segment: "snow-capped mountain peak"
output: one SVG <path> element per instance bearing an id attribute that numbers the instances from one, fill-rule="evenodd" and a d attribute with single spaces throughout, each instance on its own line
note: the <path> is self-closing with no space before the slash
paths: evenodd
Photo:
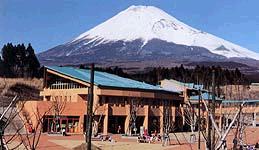
<path id="1" fill-rule="evenodd" d="M 171 28 L 176 30 L 185 28 L 187 30 L 191 28 L 179 21 L 175 18 L 169 15 L 163 11 L 153 6 L 131 6 L 123 11 L 119 13 L 115 16 L 101 24 L 86 32 L 77 37 L 74 41 L 78 40 L 87 39 L 95 39 L 100 38 L 98 39 L 115 40 L 124 40 L 129 41 L 137 39 L 141 39 L 145 41 L 155 38 L 171 41 L 169 37 L 165 37 L 161 34 L 161 30 L 166 30 L 164 29 Z M 196 31 L 195 29 L 192 31 Z"/>
<path id="2" fill-rule="evenodd" d="M 130 6 L 130 7 L 111 18 L 99 25 L 82 34 L 73 40 L 71 43 L 81 41 L 87 41 L 87 43 L 95 41 L 95 45 L 103 43 L 107 43 L 111 41 L 132 41 L 140 38 L 143 42 L 143 46 L 149 41 L 153 39 L 159 39 L 168 42 L 172 42 L 176 44 L 180 44 L 190 46 L 197 46 L 207 48 L 210 52 L 228 57 L 245 57 L 254 59 L 259 60 L 259 54 L 237 45 L 220 38 L 208 33 L 198 30 L 187 25 L 158 8 L 153 6 Z"/>

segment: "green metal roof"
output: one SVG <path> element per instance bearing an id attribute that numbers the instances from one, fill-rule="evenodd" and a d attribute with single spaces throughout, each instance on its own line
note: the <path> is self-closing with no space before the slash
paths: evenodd
<path id="1" fill-rule="evenodd" d="M 198 89 L 203 90 L 203 85 L 201 84 L 187 83 L 181 82 L 173 79 L 169 79 L 171 80 L 167 80 L 178 85 L 189 88 L 190 89 L 200 90 Z"/>
<path id="2" fill-rule="evenodd" d="M 211 94 L 207 92 L 203 93 L 202 92 L 201 99 L 208 100 L 212 100 L 212 94 Z M 193 96 L 190 96 L 189 100 L 199 100 L 199 96 L 197 95 Z M 216 101 L 221 101 L 223 100 L 218 97 L 215 97 Z"/>
<path id="3" fill-rule="evenodd" d="M 220 101 L 225 104 L 226 103 L 244 103 L 242 102 L 249 103 L 259 103 L 259 100 L 255 100 L 251 99 L 247 100 L 229 100 L 221 99 L 217 97 L 216 96 L 216 101 Z M 207 92 L 203 93 L 202 92 L 202 96 L 201 98 L 205 100 L 212 100 L 212 95 Z M 188 99 L 191 100 L 195 100 L 195 101 L 199 99 L 199 97 L 197 94 L 196 96 L 192 96 Z"/>
<path id="4" fill-rule="evenodd" d="M 249 103 L 259 103 L 259 100 L 222 100 L 222 103 L 244 103 L 242 102 Z"/>
<path id="5" fill-rule="evenodd" d="M 112 87 L 117 88 L 126 88 L 135 89 L 152 90 L 156 90 L 170 92 L 168 91 L 167 91 L 158 86 L 151 85 L 143 82 L 136 81 L 131 79 L 120 77 L 119 76 L 104 72 L 96 71 L 94 73 L 94 84 L 98 86 Z M 78 79 L 85 82 L 90 82 L 90 70 L 88 69 L 79 69 L 71 67 L 67 67 L 49 66 L 44 66 L 47 68 L 51 70 L 55 71 L 64 75 L 66 75 L 76 79 Z"/>

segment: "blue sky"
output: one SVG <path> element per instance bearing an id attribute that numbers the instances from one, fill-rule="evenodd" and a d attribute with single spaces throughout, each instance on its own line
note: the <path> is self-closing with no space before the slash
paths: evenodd
<path id="1" fill-rule="evenodd" d="M 132 5 L 152 5 L 160 8 L 178 19 L 191 26 L 213 34 L 252 50 L 253 50 L 259 53 L 259 13 L 258 8 L 259 4 L 258 0 L 200 0 L 115 0 L 33 0 L 0 0 L 0 46 L 8 42 L 19 43 L 31 43 L 37 53 L 48 49 L 71 40 L 82 33 L 115 15 L 119 12 Z"/>

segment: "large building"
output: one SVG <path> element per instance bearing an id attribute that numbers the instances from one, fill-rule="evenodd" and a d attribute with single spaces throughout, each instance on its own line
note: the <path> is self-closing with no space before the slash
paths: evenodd
<path id="1" fill-rule="evenodd" d="M 251 97 L 251 95 L 255 95 L 254 93 L 258 92 L 258 84 L 251 84 L 249 89 L 248 87 L 243 85 L 228 85 L 223 88 L 225 95 L 228 99 L 223 98 L 215 97 L 216 102 L 215 117 L 215 121 L 219 128 L 226 126 L 231 122 L 234 116 L 239 109 L 241 104 L 244 102 L 246 103 L 242 109 L 242 113 L 246 120 L 246 125 L 251 126 L 259 126 L 259 99 L 250 99 L 253 98 L 258 98 L 256 97 Z M 197 85 L 193 83 L 185 83 L 181 82 L 171 79 L 167 79 L 160 81 L 161 87 L 167 90 L 175 90 L 179 92 L 183 95 L 184 99 L 184 103 L 182 103 L 182 110 L 185 106 L 190 104 L 195 112 L 198 113 L 198 103 L 199 97 L 197 92 L 201 89 L 201 93 L 200 99 L 205 100 L 207 105 L 209 101 L 212 101 L 212 94 L 206 90 L 204 90 L 202 85 Z M 208 118 L 208 114 L 202 101 L 200 106 L 201 110 L 201 120 L 204 124 L 206 126 Z M 186 118 L 184 113 L 183 118 L 183 125 L 187 124 L 185 123 Z M 232 97 L 226 96 L 232 94 Z M 239 93 L 235 91 L 239 90 Z M 239 97 L 239 99 L 236 98 Z M 184 112 L 184 110 L 181 111 Z"/>
<path id="2" fill-rule="evenodd" d="M 94 132 L 103 134 L 114 133 L 126 133 L 128 134 L 140 131 L 140 126 L 142 126 L 150 132 L 154 131 L 161 132 L 165 129 L 165 124 L 172 124 L 176 128 L 182 126 L 182 122 L 179 118 L 180 115 L 176 114 L 177 110 L 183 101 L 183 97 L 180 96 L 179 92 L 171 90 L 171 91 L 165 90 L 160 87 L 129 79 L 120 77 L 116 75 L 98 71 L 94 71 L 94 102 L 93 106 L 94 116 Z M 30 101 L 25 104 L 24 111 L 31 113 L 37 110 L 44 115 L 43 132 L 58 132 L 62 129 L 65 128 L 67 132 L 74 133 L 84 133 L 85 127 L 88 97 L 88 92 L 90 85 L 90 70 L 78 69 L 70 67 L 54 67 L 45 67 L 44 72 L 44 88 L 40 94 L 43 98 L 43 100 L 37 101 Z M 31 125 L 35 125 L 37 120 L 36 118 L 31 118 L 30 123 Z"/>

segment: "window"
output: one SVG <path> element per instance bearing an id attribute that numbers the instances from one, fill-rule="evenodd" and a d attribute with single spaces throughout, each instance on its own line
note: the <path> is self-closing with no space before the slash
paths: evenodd
<path id="1" fill-rule="evenodd" d="M 144 107 L 144 103 L 145 99 L 141 99 L 140 102 L 140 107 L 143 108 Z"/>
<path id="2" fill-rule="evenodd" d="M 121 107 L 125 107 L 125 102 L 126 98 L 122 98 L 120 99 Z"/>
<path id="3" fill-rule="evenodd" d="M 129 104 L 129 102 L 127 98 L 125 96 L 124 101 L 125 105 Z"/>
<path id="4" fill-rule="evenodd" d="M 50 96 L 45 96 L 45 99 L 48 101 L 50 101 Z"/>
<path id="5" fill-rule="evenodd" d="M 114 99 L 115 104 L 118 108 L 119 106 L 119 100 L 117 97 L 115 98 Z"/>
<path id="6" fill-rule="evenodd" d="M 152 103 L 152 107 L 155 108 L 159 108 L 159 101 L 157 100 L 153 100 Z"/>
<path id="7" fill-rule="evenodd" d="M 103 106 L 103 104 L 105 100 L 105 98 L 104 97 L 100 97 L 99 102 L 99 106 Z"/>

